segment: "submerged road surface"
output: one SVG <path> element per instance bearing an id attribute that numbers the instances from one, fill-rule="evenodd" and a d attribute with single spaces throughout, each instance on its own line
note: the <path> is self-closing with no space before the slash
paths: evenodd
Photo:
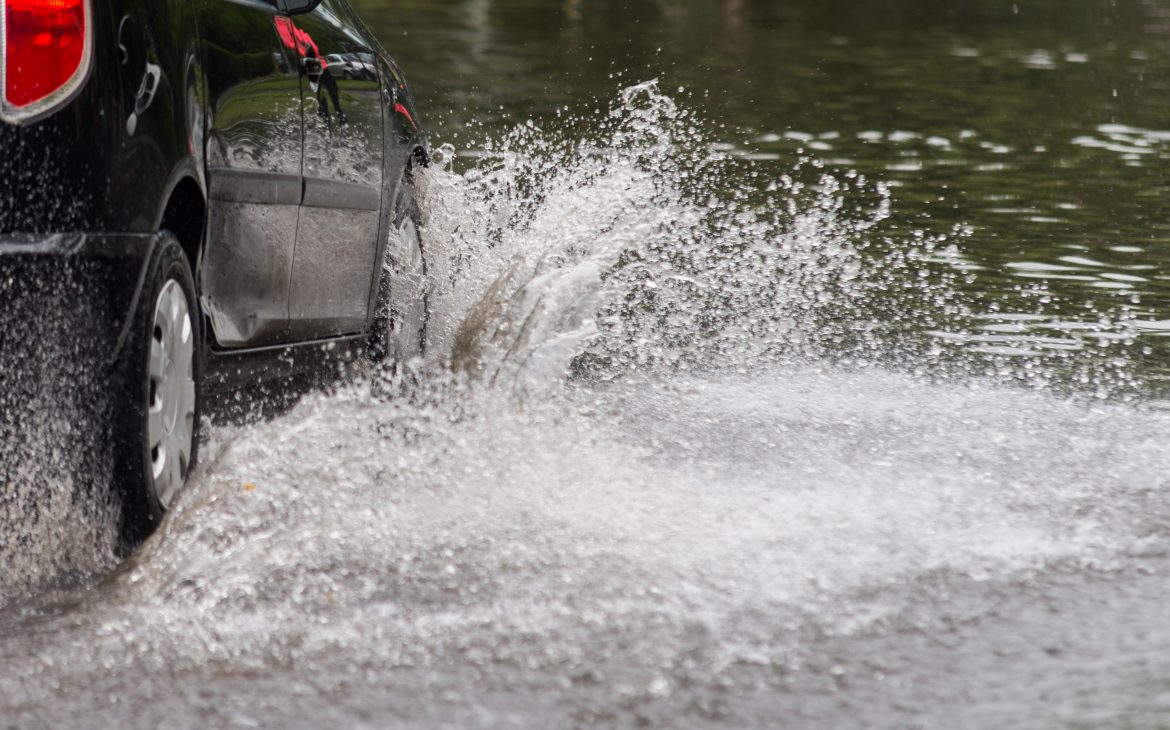
<path id="1" fill-rule="evenodd" d="M 1168 506 L 1162 486 L 1170 456 L 1161 444 L 1170 416 L 1118 406 L 1074 406 L 1048 397 L 974 387 L 929 386 L 882 372 L 772 371 L 748 378 L 688 379 L 569 390 L 538 404 L 511 405 L 494 394 L 447 394 L 453 400 L 408 404 L 375 400 L 359 388 L 309 398 L 286 417 L 214 443 L 203 472 L 164 527 L 130 562 L 93 590 L 9 608 L 0 631 L 0 712 L 9 726 L 347 727 L 709 726 L 1039 727 L 1164 726 L 1170 633 L 1164 623 Z"/>

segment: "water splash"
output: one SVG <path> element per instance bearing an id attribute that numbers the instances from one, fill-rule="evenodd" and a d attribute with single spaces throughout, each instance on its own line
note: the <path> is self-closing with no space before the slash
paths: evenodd
<path id="1" fill-rule="evenodd" d="M 887 226 L 894 197 L 885 185 L 849 170 L 830 172 L 814 158 L 800 158 L 787 172 L 745 163 L 725 153 L 702 116 L 678 105 L 651 81 L 624 89 L 610 110 L 580 136 L 526 122 L 500 138 L 476 142 L 471 167 L 457 174 L 462 159 L 450 145 L 439 151 L 441 165 L 423 177 L 429 211 L 432 269 L 438 270 L 431 341 L 433 356 L 497 381 L 540 389 L 567 373 L 593 380 L 609 380 L 637 372 L 739 371 L 785 363 L 833 362 L 852 367 L 881 367 L 949 381 L 975 379 L 1103 398 L 1134 397 L 1142 392 L 1135 315 L 1130 305 L 1086 302 L 1085 316 L 1056 335 L 1042 326 L 1067 323 L 1070 303 L 1053 296 L 1042 281 L 1016 287 L 1012 295 L 1033 307 L 1026 313 L 1004 312 L 995 292 L 978 293 L 979 270 L 964 251 L 974 232 L 962 223 L 937 232 Z M 1019 333 L 988 332 L 1002 320 L 1016 327 L 1024 317 L 1039 323 Z"/>
<path id="2" fill-rule="evenodd" d="M 1167 414 L 1126 404 L 1085 403 L 968 379 L 942 384 L 914 375 L 925 338 L 895 334 L 968 315 L 949 278 L 962 231 L 890 239 L 881 231 L 890 192 L 857 176 L 834 177 L 810 163 L 775 179 L 752 178 L 712 147 L 698 119 L 645 83 L 627 90 L 591 137 L 571 138 L 527 123 L 494 142 L 463 173 L 447 158 L 421 178 L 432 283 L 428 367 L 391 369 L 363 382 L 308 396 L 289 415 L 250 428 L 215 430 L 201 470 L 154 538 L 75 612 L 14 621 L 0 649 L 11 670 L 0 676 L 0 711 L 27 724 L 59 724 L 85 707 L 120 716 L 95 698 L 122 696 L 143 725 L 192 716 L 204 724 L 248 724 L 263 688 L 279 685 L 269 721 L 345 725 L 389 715 L 420 725 L 638 724 L 659 714 L 666 726 L 737 721 L 744 706 L 783 696 L 787 680 L 835 638 L 919 632 L 976 620 L 1046 576 L 1111 571 L 1166 552 Z M 176 675 L 196 691 L 171 700 Z M 846 657 L 849 671 L 865 672 L 869 657 Z M 56 686 L 86 688 L 61 697 Z"/>
<path id="3" fill-rule="evenodd" d="M 71 582 L 110 568 L 114 562 L 118 510 L 107 485 L 113 471 L 109 455 L 96 448 L 97 437 L 107 422 L 107 386 L 90 365 L 100 352 L 94 319 L 101 321 L 106 306 L 83 283 L 88 275 L 83 265 L 54 261 L 47 265 L 24 262 L 20 266 L 0 268 L 0 299 L 5 305 L 0 317 L 0 604 L 56 583 Z"/>
<path id="4" fill-rule="evenodd" d="M 612 109 L 586 138 L 569 138 L 527 122 L 501 139 L 484 142 L 473 167 L 460 175 L 453 172 L 454 148 L 441 149 L 442 168 L 425 175 L 433 269 L 439 270 L 431 332 L 432 353 L 493 381 L 544 385 L 567 372 L 592 379 L 611 379 L 639 371 L 670 372 L 754 367 L 831 357 L 859 361 L 893 361 L 924 348 L 915 330 L 941 327 L 962 308 L 954 304 L 953 271 L 932 264 L 932 256 L 962 234 L 918 235 L 897 244 L 881 238 L 877 227 L 889 215 L 890 193 L 883 185 L 851 172 L 838 179 L 803 160 L 790 173 L 765 181 L 713 147 L 700 116 L 679 107 L 650 81 L 625 89 Z"/>

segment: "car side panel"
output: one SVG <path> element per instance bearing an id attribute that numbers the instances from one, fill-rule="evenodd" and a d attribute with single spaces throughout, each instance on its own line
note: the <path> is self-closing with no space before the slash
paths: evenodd
<path id="1" fill-rule="evenodd" d="M 300 83 L 296 50 L 283 42 L 276 23 L 282 21 L 273 3 L 262 0 L 199 0 L 200 32 L 207 92 L 208 123 L 206 158 L 209 192 L 207 237 L 199 273 L 202 302 L 218 345 L 224 347 L 254 347 L 280 343 L 288 340 L 288 294 L 302 185 Z"/>
<path id="2" fill-rule="evenodd" d="M 362 332 L 367 327 L 369 286 L 379 266 L 379 226 L 383 200 L 383 139 L 384 109 L 380 80 L 358 70 L 346 57 L 374 60 L 374 43 L 341 0 L 324 0 L 313 12 L 293 17 L 302 46 L 303 71 L 301 90 L 305 124 L 304 189 L 290 293 L 290 329 L 299 340 Z"/>

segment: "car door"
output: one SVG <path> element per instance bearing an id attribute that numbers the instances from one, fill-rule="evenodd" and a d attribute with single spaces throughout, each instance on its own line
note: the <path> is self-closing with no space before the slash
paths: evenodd
<path id="1" fill-rule="evenodd" d="M 373 279 L 379 269 L 377 260 L 383 167 L 383 98 L 380 80 L 353 71 L 345 60 L 351 54 L 371 58 L 374 42 L 343 0 L 324 0 L 310 13 L 293 16 L 301 58 L 301 95 L 304 123 L 303 194 L 289 296 L 290 330 L 298 340 L 361 332 L 367 326 Z"/>
<path id="2" fill-rule="evenodd" d="M 282 30 L 287 18 L 278 14 L 275 0 L 197 0 L 208 109 L 206 152 L 209 194 L 208 230 L 199 272 L 203 306 L 209 317 L 217 345 L 228 347 L 255 347 L 288 341 L 288 297 L 302 188 L 302 121 L 299 64 L 296 47 Z"/>

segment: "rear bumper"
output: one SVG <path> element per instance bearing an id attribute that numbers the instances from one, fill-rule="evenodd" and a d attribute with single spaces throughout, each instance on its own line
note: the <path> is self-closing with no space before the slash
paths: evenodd
<path id="1" fill-rule="evenodd" d="M 0 362 L 0 367 L 19 364 L 9 360 L 38 363 L 50 352 L 82 358 L 90 363 L 113 364 L 119 358 L 129 335 L 130 321 L 141 293 L 146 266 L 155 237 L 150 234 L 72 234 L 32 235 L 7 234 L 0 236 Z"/>

